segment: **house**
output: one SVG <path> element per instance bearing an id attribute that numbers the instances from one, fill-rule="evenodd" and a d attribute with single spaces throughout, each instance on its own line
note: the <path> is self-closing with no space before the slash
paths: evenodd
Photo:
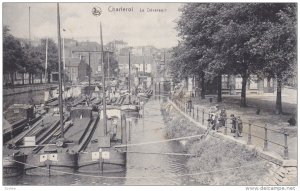
<path id="1" fill-rule="evenodd" d="M 248 94 L 259 94 L 270 93 L 274 93 L 276 85 L 276 81 L 275 83 L 273 78 L 260 77 L 260 78 L 256 75 L 251 75 L 246 85 L 246 90 Z M 228 94 L 233 95 L 240 94 L 242 89 L 242 78 L 238 75 L 232 76 L 234 75 L 222 75 L 222 94 Z"/>
<path id="2" fill-rule="evenodd" d="M 138 72 L 140 74 L 144 74 L 144 70 L 145 70 L 145 74 L 149 74 L 152 73 L 153 59 L 151 56 L 137 56 L 132 54 L 130 57 L 131 69 L 132 71 L 130 72 L 134 73 Z M 120 73 L 125 74 L 127 75 L 129 71 L 129 56 L 127 55 L 119 55 L 118 57 L 118 61 L 120 72 Z"/>
<path id="3" fill-rule="evenodd" d="M 78 81 L 78 69 L 81 59 L 77 57 L 73 58 L 66 58 L 65 61 L 65 74 L 67 77 L 68 81 L 72 82 L 73 83 L 77 83 Z"/>

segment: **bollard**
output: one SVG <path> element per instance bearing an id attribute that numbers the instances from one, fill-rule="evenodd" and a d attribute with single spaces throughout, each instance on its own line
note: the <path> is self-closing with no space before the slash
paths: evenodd
<path id="1" fill-rule="evenodd" d="M 127 144 L 127 126 L 126 117 L 124 113 L 121 117 L 122 117 L 121 120 L 122 124 L 121 122 L 121 130 L 122 136 L 121 134 L 122 144 Z"/>
<path id="2" fill-rule="evenodd" d="M 161 85 L 159 81 L 159 96 L 161 91 Z"/>
<path id="3" fill-rule="evenodd" d="M 199 121 L 199 111 L 197 106 L 197 121 Z"/>
<path id="4" fill-rule="evenodd" d="M 236 122 L 235 133 L 235 138 L 238 138 L 239 134 L 238 124 L 238 120 L 236 118 L 235 124 Z"/>
<path id="5" fill-rule="evenodd" d="M 267 123 L 264 128 L 265 130 L 265 135 L 264 142 L 264 146 L 263 151 L 268 151 L 268 147 L 267 134 Z"/>
<path id="6" fill-rule="evenodd" d="M 202 115 L 202 123 L 204 126 L 204 110 L 203 108 Z"/>
<path id="7" fill-rule="evenodd" d="M 131 121 L 129 121 L 129 141 L 131 141 Z"/>
<path id="8" fill-rule="evenodd" d="M 225 129 L 224 134 L 227 135 L 227 119 L 225 122 Z"/>
<path id="9" fill-rule="evenodd" d="M 249 145 L 253 144 L 252 143 L 251 137 L 252 139 L 251 134 L 251 124 L 249 121 L 249 126 L 248 135 L 248 139 L 247 144 Z"/>
<path id="10" fill-rule="evenodd" d="M 180 104 L 181 111 L 185 110 L 184 109 L 184 106 L 182 102 Z"/>
<path id="11" fill-rule="evenodd" d="M 288 150 L 287 136 L 288 136 L 287 130 L 285 128 L 284 133 L 284 143 L 285 141 L 284 145 L 285 143 L 284 150 L 284 159 L 287 160 L 289 159 Z"/>
<path id="12" fill-rule="evenodd" d="M 194 118 L 194 106 L 192 107 L 193 111 L 193 120 Z"/>
<path id="13" fill-rule="evenodd" d="M 100 171 L 98 172 L 102 174 L 103 172 L 103 165 L 102 152 L 100 152 L 99 156 L 100 154 L 99 159 L 99 169 Z"/>

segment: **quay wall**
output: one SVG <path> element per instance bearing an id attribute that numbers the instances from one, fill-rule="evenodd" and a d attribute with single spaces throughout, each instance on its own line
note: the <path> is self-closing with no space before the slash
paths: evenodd
<path id="1" fill-rule="evenodd" d="M 51 97 L 58 97 L 58 85 L 56 84 L 33 84 L 35 85 L 16 86 L 18 87 L 10 88 L 4 88 L 3 91 L 3 110 L 5 111 L 10 105 L 15 104 L 36 104 L 34 105 L 44 104 L 46 100 L 47 100 Z M 81 93 L 81 86 L 72 86 L 71 88 L 66 91 L 66 95 L 64 96 L 68 97 L 72 95 L 75 96 L 79 96 Z"/>

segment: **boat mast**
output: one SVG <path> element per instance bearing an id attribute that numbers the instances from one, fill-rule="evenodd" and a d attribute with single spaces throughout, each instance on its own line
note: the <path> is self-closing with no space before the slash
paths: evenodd
<path id="1" fill-rule="evenodd" d="M 48 55 L 48 38 L 47 36 L 46 43 L 46 52 L 45 65 L 45 84 L 47 80 L 47 69 Z"/>
<path id="2" fill-rule="evenodd" d="M 102 29 L 101 20 L 100 22 L 100 33 L 101 49 L 101 56 L 102 72 L 102 77 L 103 93 L 103 123 L 104 131 L 103 129 L 104 136 L 106 136 L 107 130 L 107 124 L 106 107 L 106 100 L 105 83 L 105 78 L 104 63 L 104 59 L 103 42 L 102 33 Z"/>
<path id="3" fill-rule="evenodd" d="M 62 76 L 61 71 L 62 73 L 61 60 L 61 42 L 60 25 L 60 16 L 59 7 L 59 3 L 57 3 L 57 23 L 58 41 L 58 59 L 59 77 L 59 104 L 60 122 L 61 134 L 61 138 L 64 139 L 64 135 L 63 118 L 63 113 L 62 96 Z"/>
<path id="4" fill-rule="evenodd" d="M 131 86 L 130 88 L 131 84 L 131 71 L 130 56 L 130 50 L 129 52 L 129 68 L 128 83 L 129 97 L 129 105 L 131 102 Z"/>
<path id="5" fill-rule="evenodd" d="M 29 47 L 31 44 L 31 20 L 30 9 L 31 9 L 29 5 Z"/>

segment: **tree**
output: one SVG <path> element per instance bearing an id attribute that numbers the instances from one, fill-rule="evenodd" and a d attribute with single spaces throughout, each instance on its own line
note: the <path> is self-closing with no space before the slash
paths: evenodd
<path id="1" fill-rule="evenodd" d="M 263 57 L 266 63 L 263 71 L 266 76 L 270 78 L 275 78 L 277 81 L 276 111 L 277 115 L 282 113 L 282 107 L 281 90 L 283 85 L 287 79 L 295 75 L 294 71 L 296 70 L 297 57 L 296 52 L 297 41 L 296 30 L 297 23 L 296 8 L 296 4 L 288 3 L 290 4 L 280 4 L 276 6 L 280 6 L 277 12 L 273 14 L 273 19 L 264 24 L 268 26 L 268 30 L 262 35 L 259 40 L 251 42 L 258 48 L 253 50 L 254 53 L 259 54 Z"/>
<path id="2" fill-rule="evenodd" d="M 47 75 L 48 83 L 50 83 L 50 75 L 53 71 L 54 72 L 58 71 L 58 52 L 57 45 L 52 39 L 48 39 L 48 45 L 47 54 L 48 52 L 47 59 Z M 47 39 L 41 39 L 41 43 L 38 47 L 41 57 L 42 63 L 41 61 L 41 65 L 44 72 L 45 70 L 46 50 L 46 45 Z"/>
<path id="3" fill-rule="evenodd" d="M 218 13 L 218 11 L 222 4 L 186 4 L 182 9 L 182 14 L 178 22 L 177 21 L 178 27 L 179 35 L 182 39 L 181 45 L 179 45 L 183 47 L 178 47 L 178 52 L 174 54 L 175 59 L 174 60 L 179 62 L 176 64 L 173 63 L 174 71 L 177 71 L 186 75 L 191 75 L 198 76 L 201 88 L 201 98 L 205 98 L 205 83 L 208 79 L 207 76 L 208 76 L 206 71 L 210 62 L 213 60 L 213 48 L 212 34 L 219 30 L 215 17 Z M 178 63 L 179 65 L 180 63 L 185 66 L 181 66 L 179 71 Z M 180 62 L 184 57 L 184 62 Z"/>
<path id="4" fill-rule="evenodd" d="M 110 77 L 116 77 L 118 74 L 118 62 L 116 58 L 116 55 L 114 53 L 110 52 L 105 52 L 104 57 L 104 62 L 105 66 L 106 76 L 108 76 L 108 73 Z M 108 63 L 108 58 L 109 60 L 109 66 Z"/>
<path id="5" fill-rule="evenodd" d="M 187 69 L 189 75 L 198 73 L 203 78 L 218 78 L 218 101 L 221 101 L 221 75 L 226 74 L 241 75 L 242 81 L 241 106 L 246 107 L 246 85 L 253 74 L 261 74 L 263 70 L 269 76 L 275 76 L 279 81 L 278 85 L 280 86 L 282 77 L 280 75 L 284 72 L 289 71 L 287 66 L 279 66 L 293 61 L 295 57 L 294 48 L 295 50 L 295 8 L 295 4 L 271 3 L 240 3 L 196 4 L 185 4 L 182 10 L 182 14 L 178 22 L 178 30 L 181 41 L 180 43 L 185 45 L 181 51 L 174 54 L 175 60 L 179 60 L 177 64 L 173 64 L 174 71 L 183 72 L 183 69 Z M 179 62 L 183 56 L 180 54 L 184 54 L 185 62 Z M 283 43 L 285 47 L 284 52 L 280 48 Z M 178 63 L 189 65 L 178 67 Z M 275 40 L 280 38 L 281 41 Z"/>
<path id="6" fill-rule="evenodd" d="M 14 76 L 17 71 L 22 71 L 24 67 L 25 63 L 24 62 L 24 52 L 21 45 L 20 41 L 19 41 L 13 36 L 9 33 L 9 29 L 6 25 L 3 28 L 3 66 L 4 72 L 5 74 L 9 74 L 11 79 L 11 84 L 14 85 Z"/>
<path id="7" fill-rule="evenodd" d="M 28 45 L 28 46 L 26 49 L 26 70 L 29 74 L 29 83 L 32 84 L 34 83 L 34 75 L 38 74 L 42 74 L 41 73 L 43 70 L 42 61 L 43 63 L 42 54 L 40 50 L 40 47 L 35 47 Z"/>

